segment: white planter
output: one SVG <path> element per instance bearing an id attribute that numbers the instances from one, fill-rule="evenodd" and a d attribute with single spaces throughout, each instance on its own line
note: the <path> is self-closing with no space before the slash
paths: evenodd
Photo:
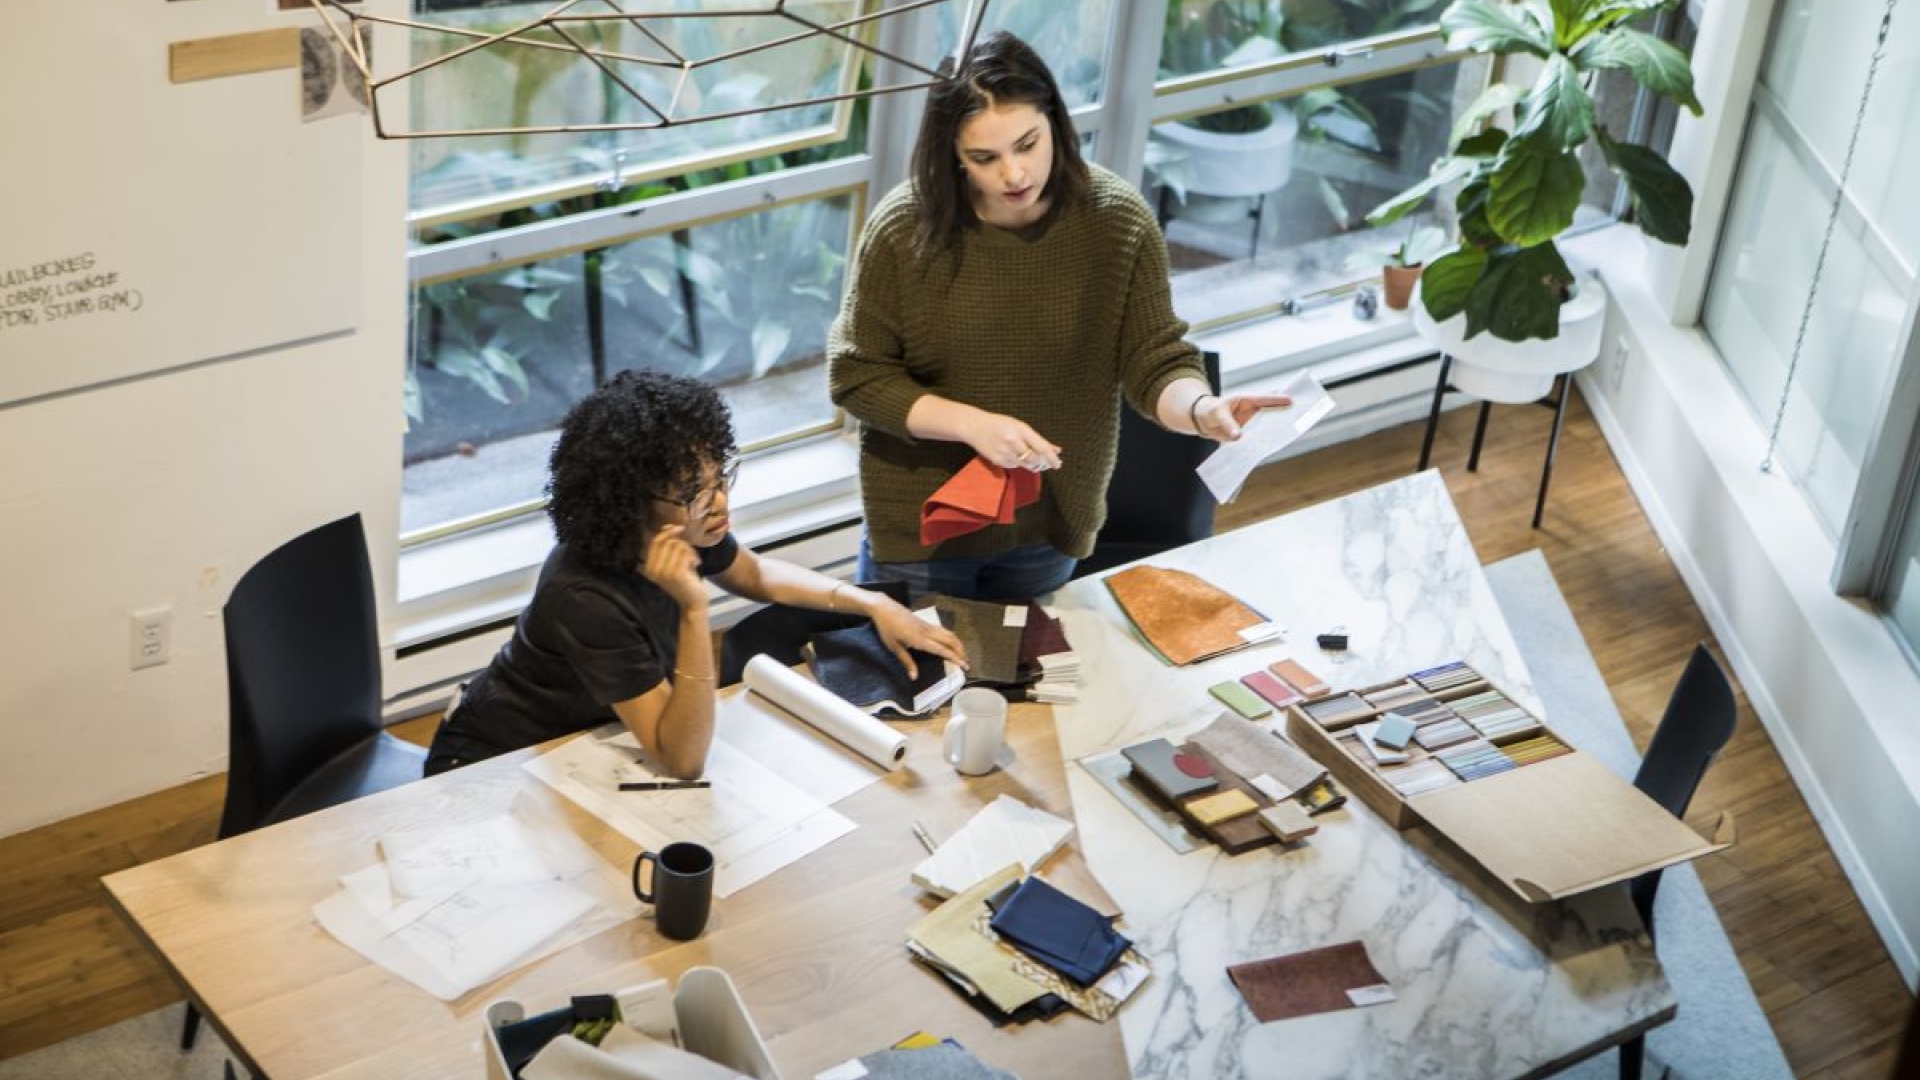
<path id="1" fill-rule="evenodd" d="M 1577 279 L 1575 296 L 1561 307 L 1559 335 L 1552 340 L 1507 341 L 1485 332 L 1467 340 L 1464 314 L 1436 323 L 1427 312 L 1417 285 L 1411 305 L 1416 329 L 1423 338 L 1454 359 L 1449 380 L 1459 391 L 1482 400 L 1500 403 L 1527 403 L 1545 397 L 1559 374 L 1580 369 L 1599 357 L 1607 295 L 1597 276 L 1582 272 Z"/>
<path id="2" fill-rule="evenodd" d="M 1298 121 L 1283 101 L 1270 105 L 1274 119 L 1265 129 L 1244 133 L 1223 133 L 1207 131 L 1177 122 L 1158 124 L 1152 131 L 1178 149 L 1185 157 L 1183 173 L 1188 191 L 1204 195 L 1242 197 L 1258 196 L 1282 187 L 1290 177 L 1294 150 L 1298 134 Z"/>

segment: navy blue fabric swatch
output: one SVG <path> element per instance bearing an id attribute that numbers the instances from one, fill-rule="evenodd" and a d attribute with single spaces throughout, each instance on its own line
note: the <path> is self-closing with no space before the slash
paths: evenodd
<path id="1" fill-rule="evenodd" d="M 1021 951 L 1083 988 L 1099 980 L 1132 944 L 1112 927 L 1111 923 L 1097 911 L 1035 876 L 1029 876 L 997 909 L 990 924 L 995 933 L 1014 944 Z"/>

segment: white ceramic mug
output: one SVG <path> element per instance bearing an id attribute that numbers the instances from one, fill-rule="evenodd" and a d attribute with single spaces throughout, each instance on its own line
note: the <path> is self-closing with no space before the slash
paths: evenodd
<path id="1" fill-rule="evenodd" d="M 944 733 L 944 756 L 961 774 L 982 775 L 994 770 L 1004 739 L 1007 704 L 1005 698 L 995 691 L 979 688 L 963 689 L 955 698 L 953 710 Z"/>

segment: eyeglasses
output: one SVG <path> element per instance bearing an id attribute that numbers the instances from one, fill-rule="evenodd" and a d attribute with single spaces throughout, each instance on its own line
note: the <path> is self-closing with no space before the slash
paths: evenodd
<path id="1" fill-rule="evenodd" d="M 684 507 L 690 519 L 702 517 L 711 512 L 718 497 L 732 488 L 738 477 L 741 463 L 735 459 L 722 467 L 714 481 L 707 485 L 685 489 L 678 495 L 653 494 L 652 498 Z"/>

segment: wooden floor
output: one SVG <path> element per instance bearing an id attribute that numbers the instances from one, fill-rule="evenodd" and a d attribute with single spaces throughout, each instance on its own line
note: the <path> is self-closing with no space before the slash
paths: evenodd
<path id="1" fill-rule="evenodd" d="M 1699 870 L 1796 1075 L 1817 1080 L 1886 1080 L 1912 1000 L 1745 698 L 1734 742 L 1710 771 L 1692 806 L 1697 826 L 1730 809 L 1741 827 L 1738 846 L 1700 862 Z M 1473 418 L 1466 409 L 1446 417 L 1435 456 L 1484 563 L 1542 548 L 1635 739 L 1643 747 L 1694 642 L 1711 636 L 1589 417 L 1578 403 L 1568 416 L 1546 520 L 1538 532 L 1528 528 L 1550 414 L 1531 407 L 1497 408 L 1479 474 L 1464 471 Z M 180 1000 L 167 978 L 107 909 L 97 880 L 101 875 L 213 839 L 223 781 L 214 777 L 0 841 L 0 1058 L 10 1057 Z M 1407 425 L 1262 470 L 1219 520 L 1223 530 L 1345 494 L 1408 473 L 1418 456 L 1420 426 Z M 423 739 L 431 719 L 403 724 L 402 733 Z"/>

